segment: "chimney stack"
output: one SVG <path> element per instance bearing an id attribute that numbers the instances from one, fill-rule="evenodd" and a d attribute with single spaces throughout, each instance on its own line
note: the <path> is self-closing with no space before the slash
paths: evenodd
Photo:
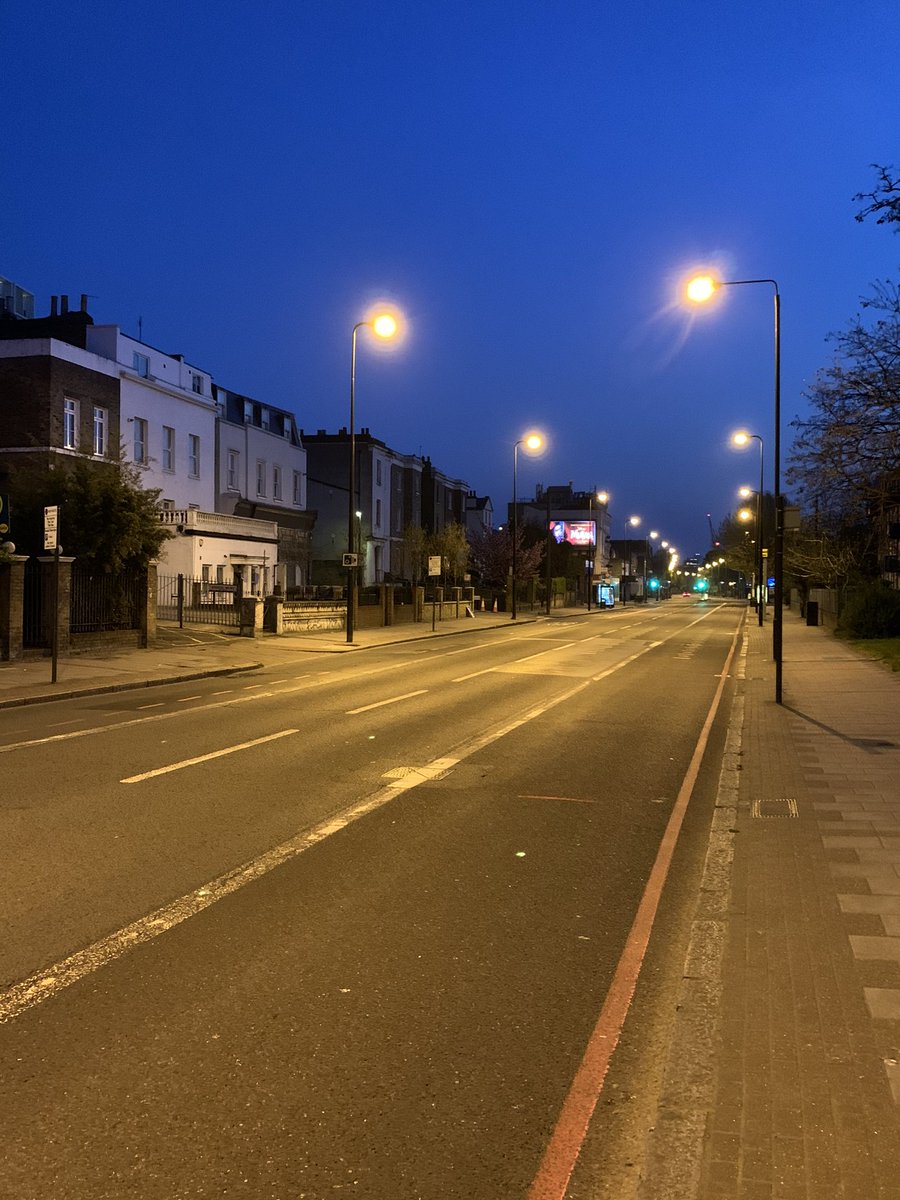
<path id="1" fill-rule="evenodd" d="M 82 293 L 80 297 L 80 311 L 83 313 L 87 313 L 88 309 L 88 294 Z"/>
<path id="2" fill-rule="evenodd" d="M 58 306 L 58 297 L 55 295 L 51 295 L 51 301 L 50 316 L 53 317 L 57 316 Z"/>
<path id="3" fill-rule="evenodd" d="M 60 296 L 61 311 L 61 315 L 64 315 L 68 313 L 68 298 L 69 300 L 67 293 Z"/>

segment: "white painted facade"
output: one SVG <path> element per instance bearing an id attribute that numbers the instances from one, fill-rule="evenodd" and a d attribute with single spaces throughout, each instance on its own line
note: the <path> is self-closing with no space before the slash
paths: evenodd
<path id="1" fill-rule="evenodd" d="M 121 332 L 117 326 L 88 327 L 88 345 L 99 354 L 117 363 L 120 379 L 121 433 L 125 458 L 140 468 L 144 487 L 160 489 L 160 503 L 174 509 L 193 508 L 211 512 L 215 510 L 215 464 L 216 408 L 210 375 L 184 362 L 182 357 L 165 354 Z M 144 427 L 147 436 L 139 442 L 137 434 Z"/>
<path id="2" fill-rule="evenodd" d="M 199 579 L 232 584 L 236 572 L 242 575 L 245 594 L 267 594 L 275 586 L 278 536 L 276 523 L 217 514 L 217 408 L 211 375 L 186 362 L 182 356 L 165 353 L 123 333 L 117 325 L 89 326 L 87 343 L 97 356 L 115 363 L 120 381 L 120 425 L 124 457 L 140 469 L 143 487 L 160 489 L 161 518 L 174 532 L 161 551 L 159 571 L 162 576 L 181 573 Z"/>

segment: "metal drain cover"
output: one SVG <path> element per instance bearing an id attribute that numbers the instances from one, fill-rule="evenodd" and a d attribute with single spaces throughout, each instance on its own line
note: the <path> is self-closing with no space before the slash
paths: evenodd
<path id="1" fill-rule="evenodd" d="M 796 818 L 800 816 L 796 800 L 792 798 L 777 798 L 775 799 L 754 799 L 751 804 L 751 816 L 755 818 L 776 818 L 781 817 Z"/>

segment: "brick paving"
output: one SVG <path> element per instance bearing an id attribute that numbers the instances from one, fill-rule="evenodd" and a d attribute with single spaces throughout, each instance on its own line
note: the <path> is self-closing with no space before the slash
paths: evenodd
<path id="1" fill-rule="evenodd" d="M 825 630 L 808 627 L 785 615 L 783 706 L 775 705 L 770 629 L 748 622 L 742 712 L 733 868 L 723 956 L 710 1098 L 694 1181 L 697 1200 L 794 1200 L 835 1196 L 855 1200 L 900 1200 L 900 864 L 900 679 L 838 642 Z"/>

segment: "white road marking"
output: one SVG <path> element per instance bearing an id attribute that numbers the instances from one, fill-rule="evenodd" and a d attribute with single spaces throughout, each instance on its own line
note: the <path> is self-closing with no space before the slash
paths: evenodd
<path id="1" fill-rule="evenodd" d="M 511 660 L 507 663 L 485 669 L 460 677 L 455 678 L 450 681 L 456 683 L 463 682 L 487 673 L 500 672 L 512 666 L 530 661 L 535 658 L 581 644 L 581 642 L 568 642 L 560 645 L 555 645 L 546 649 L 527 656 Z"/>
<path id="2" fill-rule="evenodd" d="M 355 715 L 421 695 L 426 693 L 428 689 L 421 689 L 399 696 L 390 698 L 351 710 L 346 710 L 345 715 Z"/>
<path id="3" fill-rule="evenodd" d="M 136 947 L 153 939 L 323 840 L 395 799 L 398 795 L 417 786 L 468 757 L 584 691 L 593 680 L 585 680 L 510 721 L 485 732 L 455 748 L 454 757 L 438 759 L 373 794 L 242 866 L 220 876 L 185 896 L 13 986 L 0 993 L 0 1024 L 11 1020 Z M 623 661 L 596 678 L 603 678 L 653 648 L 648 646 L 629 659 Z"/>
<path id="4" fill-rule="evenodd" d="M 295 729 L 289 729 L 216 751 L 172 764 L 120 780 L 124 784 L 136 783 L 228 755 L 246 749 L 291 735 L 295 734 L 299 731 Z"/>
<path id="5" fill-rule="evenodd" d="M 163 706 L 163 702 L 156 702 L 154 703 L 138 706 L 139 711 Z"/>
<path id="6" fill-rule="evenodd" d="M 183 697 L 178 699 L 177 703 L 184 703 L 203 698 L 199 695 L 192 695 L 194 696 Z"/>

